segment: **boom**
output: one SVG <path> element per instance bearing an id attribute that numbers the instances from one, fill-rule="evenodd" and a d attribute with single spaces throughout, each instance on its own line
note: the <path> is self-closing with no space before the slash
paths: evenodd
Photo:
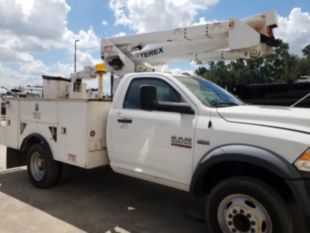
<path id="1" fill-rule="evenodd" d="M 101 55 L 106 64 L 107 70 L 120 75 L 130 72 L 150 71 L 154 65 L 164 64 L 181 59 L 186 59 L 201 63 L 211 60 L 234 60 L 239 58 L 250 59 L 268 55 L 273 51 L 272 47 L 276 46 L 278 42 L 273 35 L 273 28 L 277 27 L 277 16 L 275 12 L 268 12 L 263 14 L 240 20 L 233 18 L 227 21 L 187 27 L 164 31 L 126 36 L 107 39 L 103 39 L 101 43 Z"/>

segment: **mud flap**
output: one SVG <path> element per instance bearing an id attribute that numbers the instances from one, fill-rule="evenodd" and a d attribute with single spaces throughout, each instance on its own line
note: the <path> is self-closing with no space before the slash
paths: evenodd
<path id="1" fill-rule="evenodd" d="M 18 150 L 11 148 L 7 147 L 6 156 L 6 164 L 7 168 L 12 168 L 26 165 L 26 157 L 22 155 L 22 153 Z"/>

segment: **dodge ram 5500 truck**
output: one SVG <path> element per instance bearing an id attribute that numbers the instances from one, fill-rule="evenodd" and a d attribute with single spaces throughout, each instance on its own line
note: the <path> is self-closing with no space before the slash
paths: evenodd
<path id="1" fill-rule="evenodd" d="M 102 54 L 106 67 L 89 68 L 73 74 L 70 80 L 57 77 L 44 77 L 44 99 L 25 99 L 13 98 L 5 101 L 6 113 L 0 127 L 0 143 L 8 146 L 8 156 L 18 155 L 20 164 L 27 164 L 29 177 L 33 185 L 39 188 L 46 188 L 55 185 L 61 172 L 63 164 L 67 164 L 88 169 L 109 164 L 115 172 L 190 192 L 196 196 L 206 197 L 205 214 L 208 233 L 232 233 L 236 232 L 271 233 L 293 233 L 310 232 L 309 218 L 310 214 L 310 109 L 297 108 L 254 106 L 247 105 L 214 83 L 194 75 L 177 74 L 158 72 L 140 72 L 151 70 L 152 66 L 180 58 L 191 58 L 196 61 L 211 59 L 255 58 L 269 54 L 277 43 L 272 34 L 272 29 L 277 25 L 275 13 L 271 12 L 242 20 L 232 19 L 226 22 L 203 25 L 145 34 L 115 38 L 102 41 Z M 110 78 L 116 90 L 112 101 L 104 101 L 102 97 L 102 74 L 107 71 L 112 71 L 114 75 L 122 76 L 116 89 L 116 79 Z M 99 76 L 99 87 L 98 98 L 92 99 L 87 98 L 83 79 Z"/>

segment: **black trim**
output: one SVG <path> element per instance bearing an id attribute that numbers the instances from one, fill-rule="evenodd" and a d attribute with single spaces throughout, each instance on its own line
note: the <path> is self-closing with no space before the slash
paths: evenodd
<path id="1" fill-rule="evenodd" d="M 58 76 L 52 76 L 42 75 L 42 77 L 44 80 L 48 80 L 61 81 L 72 82 L 70 81 L 72 80 L 68 79 Z"/>
<path id="2" fill-rule="evenodd" d="M 299 171 L 299 172 L 301 175 L 303 179 L 309 179 L 310 181 L 310 172 L 304 171 Z M 295 159 L 297 160 L 300 158 Z"/>
<path id="3" fill-rule="evenodd" d="M 26 152 L 30 145 L 32 145 L 32 140 L 38 142 L 45 147 L 46 150 L 48 150 L 49 154 L 53 156 L 49 145 L 47 141 L 42 135 L 36 133 L 28 135 L 25 139 L 24 139 L 22 144 L 20 148 L 20 150 L 22 153 Z"/>
<path id="4" fill-rule="evenodd" d="M 87 99 L 88 102 L 113 102 L 111 100 L 105 99 Z"/>
<path id="5" fill-rule="evenodd" d="M 26 157 L 22 155 L 20 151 L 13 148 L 7 147 L 6 150 L 6 168 L 12 168 L 26 165 Z"/>
<path id="6" fill-rule="evenodd" d="M 190 145 L 184 145 L 175 143 L 171 143 L 171 146 L 175 146 L 185 148 L 191 149 L 193 147 Z"/>
<path id="7" fill-rule="evenodd" d="M 298 229 L 298 233 L 306 233 L 310 232 L 310 207 L 309 209 L 310 203 L 310 179 L 300 179 L 296 180 L 285 180 L 286 183 L 289 187 L 293 194 L 294 198 L 296 201 L 296 206 L 294 210 L 294 214 L 297 221 L 302 221 L 297 225 L 302 229 Z"/>
<path id="8" fill-rule="evenodd" d="M 48 143 L 44 137 L 38 134 L 32 134 L 30 135 L 29 135 L 24 139 L 20 148 L 20 150 L 15 149 L 7 147 L 7 154 L 6 152 L 7 160 L 7 168 L 10 168 L 22 166 L 26 165 L 27 156 L 27 152 L 33 144 L 40 143 L 52 156 L 51 150 Z"/>
<path id="9" fill-rule="evenodd" d="M 118 119 L 116 120 L 120 123 L 128 123 L 126 124 L 132 123 L 132 119 L 126 118 L 121 118 L 123 119 Z"/>
<path id="10" fill-rule="evenodd" d="M 132 85 L 134 81 L 139 80 L 154 81 L 159 81 L 164 83 L 168 86 L 178 94 L 179 94 L 182 99 L 184 99 L 181 93 L 178 91 L 170 84 L 165 80 L 161 78 L 155 77 L 134 77 L 130 82 L 128 86 L 127 87 L 126 94 L 122 104 L 122 108 L 125 109 L 140 110 L 144 110 L 142 109 L 141 108 L 141 102 L 139 107 L 129 107 L 125 105 L 126 100 L 128 97 L 131 86 Z M 148 83 L 144 84 L 143 84 L 140 86 L 145 85 L 151 85 Z M 179 102 L 182 103 L 184 102 Z"/>
<path id="11" fill-rule="evenodd" d="M 163 101 L 157 101 L 153 106 L 153 110 L 158 111 L 169 112 L 173 112 L 187 114 L 194 115 L 195 113 L 195 112 L 188 103 L 179 103 Z"/>
<path id="12" fill-rule="evenodd" d="M 276 39 L 272 36 L 273 37 L 269 37 L 263 34 L 260 34 L 260 38 L 261 42 L 267 44 L 268 46 L 275 47 L 279 47 L 281 44 L 281 40 L 277 39 Z"/>
<path id="13" fill-rule="evenodd" d="M 201 139 L 197 139 L 197 144 L 206 145 L 210 145 L 210 141 Z"/>
<path id="14" fill-rule="evenodd" d="M 205 176 L 209 170 L 214 166 L 224 162 L 241 162 L 256 166 L 261 167 L 282 178 L 287 179 L 301 179 L 301 175 L 296 168 L 281 156 L 273 152 L 266 149 L 255 146 L 242 144 L 231 144 L 227 145 L 223 145 L 219 147 L 215 148 L 202 157 L 197 166 L 193 176 L 191 184 L 190 189 L 192 193 L 196 194 L 200 184 L 201 178 Z"/>
<path id="15" fill-rule="evenodd" d="M 110 87 L 111 101 L 113 101 L 114 93 L 113 94 L 114 88 L 114 76 L 113 71 L 110 76 Z"/>
<path id="16" fill-rule="evenodd" d="M 49 130 L 54 141 L 57 142 L 57 127 L 53 126 L 49 126 Z"/>

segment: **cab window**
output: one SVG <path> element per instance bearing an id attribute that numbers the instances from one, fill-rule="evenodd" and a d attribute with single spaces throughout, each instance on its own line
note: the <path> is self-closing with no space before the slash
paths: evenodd
<path id="1" fill-rule="evenodd" d="M 123 108 L 136 109 L 140 109 L 140 87 L 143 85 L 151 85 L 155 87 L 156 88 L 157 96 L 157 100 L 159 101 L 163 101 L 179 103 L 185 102 L 184 101 L 179 93 L 170 85 L 166 82 L 162 80 L 154 78 L 137 78 L 139 79 L 135 79 L 131 82 L 129 87 L 124 101 Z"/>

